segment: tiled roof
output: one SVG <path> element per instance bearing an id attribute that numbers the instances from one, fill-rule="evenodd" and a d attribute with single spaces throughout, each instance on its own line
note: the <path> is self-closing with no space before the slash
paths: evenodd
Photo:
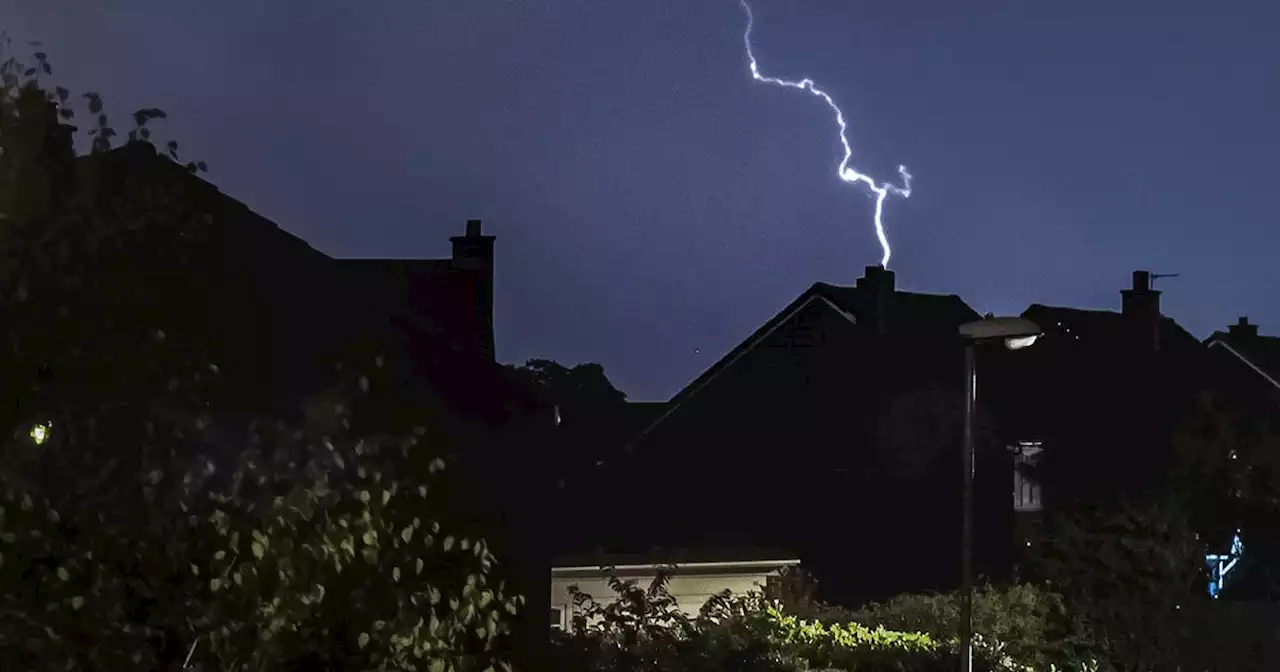
<path id="1" fill-rule="evenodd" d="M 673 397 L 660 414 L 631 441 L 629 449 L 685 402 L 804 307 L 817 300 L 826 302 L 854 322 L 875 320 L 875 294 L 872 288 L 841 286 L 817 282 Z M 895 340 L 922 339 L 940 342 L 956 342 L 958 325 L 981 317 L 957 295 L 940 295 L 901 291 L 887 292 L 885 335 Z"/>
<path id="2" fill-rule="evenodd" d="M 264 398 L 286 394 L 265 387 L 309 388 L 330 374 L 328 363 L 345 354 L 357 341 L 405 339 L 395 328 L 410 327 L 417 352 L 458 351 L 482 342 L 486 326 L 476 309 L 480 278 L 476 272 L 454 268 L 451 259 L 337 259 L 330 257 L 162 155 L 145 143 L 130 143 L 99 157 L 118 166 L 104 173 L 127 184 L 139 175 L 159 176 L 191 189 L 200 209 L 212 216 L 210 235 L 203 248 L 201 273 L 208 274 L 208 299 L 220 316 L 215 322 L 227 333 L 215 336 L 252 359 L 253 376 L 262 378 Z"/>
<path id="3" fill-rule="evenodd" d="M 889 294 L 887 335 L 894 336 L 925 334 L 955 340 L 959 324 L 981 317 L 956 295 L 938 295 L 899 291 Z M 869 319 L 873 313 L 873 293 L 863 288 L 832 285 L 820 282 L 815 284 L 675 396 L 669 404 L 669 411 L 694 393 L 746 351 L 750 350 L 762 337 L 770 333 L 816 297 L 826 300 L 853 320 Z"/>
<path id="4" fill-rule="evenodd" d="M 965 322 L 980 319 L 979 315 L 957 295 L 951 294 L 946 295 L 901 291 L 894 291 L 888 308 L 888 334 L 938 334 L 954 340 L 957 336 L 957 327 Z M 868 313 L 872 310 L 872 294 L 864 289 L 856 287 L 831 285 L 826 283 L 817 283 L 808 291 L 817 293 L 829 299 L 839 307 L 856 316 Z"/>
<path id="5" fill-rule="evenodd" d="M 474 272 L 455 268 L 450 259 L 339 259 L 334 262 L 344 284 L 344 298 L 349 305 L 362 308 L 370 321 L 389 320 L 399 327 L 410 329 L 415 336 L 452 351 L 481 349 L 484 342 L 483 326 L 475 311 L 478 300 L 478 275 Z"/>

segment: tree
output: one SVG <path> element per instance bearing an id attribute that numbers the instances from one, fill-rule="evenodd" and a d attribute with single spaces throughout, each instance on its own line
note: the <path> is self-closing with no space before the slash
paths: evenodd
<path id="1" fill-rule="evenodd" d="M 573 423 L 584 416 L 594 412 L 616 408 L 626 402 L 626 395 L 614 387 L 607 377 L 602 366 L 596 363 L 583 363 L 567 367 L 551 360 L 541 359 L 530 359 L 522 366 L 510 368 L 524 377 L 528 382 L 544 392 L 553 403 L 560 407 L 562 421 Z"/>
<path id="2" fill-rule="evenodd" d="M 1107 507 L 1082 505 L 1059 511 L 1050 519 L 1045 536 L 1034 544 L 1034 568 L 1039 578 L 1062 597 L 1072 620 L 1069 638 L 1087 648 L 1102 647 L 1108 652 L 1104 658 L 1118 669 L 1170 669 L 1179 662 L 1191 640 L 1192 615 L 1208 599 L 1204 587 L 1204 551 L 1182 509 L 1170 500 L 1116 502 Z"/>
<path id="3" fill-rule="evenodd" d="M 627 411 L 626 395 L 614 387 L 607 377 L 602 366 L 595 363 L 578 364 L 570 368 L 550 360 L 532 359 L 521 367 L 507 367 L 544 395 L 556 409 L 561 440 L 553 469 L 561 481 L 591 480 L 599 462 L 612 460 L 625 437 L 625 429 L 630 427 L 623 415 Z"/>
<path id="4" fill-rule="evenodd" d="M 58 441 L 81 442 L 88 419 L 112 414 L 119 418 L 162 397 L 172 407 L 203 408 L 219 369 L 199 336 L 202 325 L 196 278 L 190 273 L 209 225 L 183 175 L 204 169 L 201 161 L 179 166 L 177 142 L 166 143 L 165 160 L 153 161 L 148 171 L 124 170 L 137 151 L 112 151 L 117 136 L 96 92 L 82 97 L 93 124 L 87 132 L 90 155 L 76 157 L 75 100 L 65 88 L 48 86 L 41 80 L 53 71 L 44 52 L 35 52 L 37 67 L 23 67 L 5 41 L 0 51 L 0 125 L 0 321 L 5 327 L 5 347 L 0 350 L 0 368 L 5 371 L 4 388 L 13 401 L 0 407 L 0 433 L 22 442 L 34 424 L 53 425 Z M 129 149 L 145 148 L 154 154 L 149 123 L 166 115 L 158 109 L 134 112 Z M 100 434 L 115 430 L 114 423 L 102 421 L 93 430 Z M 140 424 L 137 413 L 124 424 Z"/>
<path id="5" fill-rule="evenodd" d="M 191 173 L 205 168 L 199 161 L 180 166 L 174 141 L 157 158 L 148 123 L 165 115 L 157 109 L 139 110 L 124 146 L 118 146 L 98 94 L 83 96 L 94 124 L 88 132 L 89 155 L 77 157 L 71 93 L 40 81 L 52 73 L 45 55 L 37 51 L 34 69 L 9 56 L 0 65 L 0 320 L 6 331 L 0 362 L 11 403 L 0 405 L 5 441 L 0 459 L 0 656 L 6 669 L 176 669 L 189 659 L 222 669 L 271 670 L 323 662 L 360 669 L 448 669 L 486 666 L 520 598 L 506 594 L 492 577 L 494 559 L 485 542 L 451 527 L 426 478 L 442 466 L 419 446 L 421 431 L 404 438 L 351 432 L 350 403 L 369 388 L 366 377 L 314 402 L 308 424 L 228 414 L 222 372 L 198 296 L 205 241 L 213 223 Z"/>
<path id="6" fill-rule="evenodd" d="M 1227 584 L 1226 595 L 1280 598 L 1280 545 L 1273 532 L 1280 524 L 1280 435 L 1270 412 L 1252 413 L 1229 403 L 1222 395 L 1207 392 L 1200 395 L 1194 412 L 1182 422 L 1175 437 L 1174 491 L 1180 494 L 1192 514 L 1192 524 L 1211 552 L 1226 553 L 1238 531 L 1247 550 Z"/>
<path id="7" fill-rule="evenodd" d="M 333 669 L 484 669 L 504 662 L 495 650 L 522 601 L 493 577 L 495 559 L 484 540 L 453 534 L 429 478 L 417 479 L 424 456 L 415 437 L 354 437 L 330 430 L 349 421 L 348 403 L 321 405 L 318 420 L 307 427 L 259 426 L 227 474 L 213 460 L 182 451 L 146 462 L 143 471 L 127 475 L 131 488 L 113 489 L 103 502 L 92 487 L 87 498 L 55 508 L 42 494 L 5 481 L 0 521 L 0 577 L 7 589 L 0 613 L 0 648 L 10 669 L 173 669 L 190 660 L 207 665 L 204 669 L 262 671 L 321 664 Z M 438 473 L 445 463 L 431 457 L 425 472 Z"/>

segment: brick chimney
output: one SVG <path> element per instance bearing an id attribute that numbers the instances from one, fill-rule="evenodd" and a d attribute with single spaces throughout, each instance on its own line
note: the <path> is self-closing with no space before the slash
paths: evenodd
<path id="1" fill-rule="evenodd" d="M 477 309 L 483 330 L 484 345 L 490 357 L 495 357 L 493 319 L 493 273 L 495 236 L 482 234 L 482 221 L 478 219 L 471 219 L 466 222 L 465 235 L 450 237 L 453 246 L 452 263 L 454 268 L 476 272 L 478 276 L 478 286 Z"/>
<path id="2" fill-rule="evenodd" d="M 1133 324 L 1133 329 L 1140 341 L 1149 342 L 1154 350 L 1160 350 L 1160 326 L 1162 317 L 1160 310 L 1160 292 L 1151 288 L 1151 272 L 1142 270 L 1133 272 L 1132 279 L 1133 283 L 1130 289 L 1122 290 L 1122 315 Z"/>
<path id="3" fill-rule="evenodd" d="M 879 335 L 886 335 L 890 316 L 890 306 L 895 290 L 895 273 L 879 265 L 866 266 L 864 276 L 857 281 L 856 287 L 861 290 L 864 312 L 860 317 Z"/>
<path id="4" fill-rule="evenodd" d="M 1230 336 L 1243 337 L 1258 337 L 1258 325 L 1249 323 L 1248 318 L 1244 316 L 1239 318 L 1237 323 L 1229 326 L 1228 332 Z"/>

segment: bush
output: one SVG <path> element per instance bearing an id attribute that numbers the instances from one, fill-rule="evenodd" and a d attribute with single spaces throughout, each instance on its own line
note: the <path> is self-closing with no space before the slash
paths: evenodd
<path id="1" fill-rule="evenodd" d="M 973 599 L 973 620 L 975 634 L 1003 643 L 1004 650 L 1015 659 L 1040 668 L 1070 660 L 1074 656 L 1064 642 L 1067 616 L 1061 596 L 1033 583 L 1001 586 L 982 583 L 975 587 Z M 882 628 L 889 631 L 920 632 L 942 641 L 959 638 L 960 592 L 937 594 L 909 594 L 897 596 L 882 603 L 869 603 L 858 609 L 849 609 L 825 604 L 815 599 L 816 580 L 799 568 L 789 568 L 769 587 L 768 596 L 780 602 L 785 613 L 804 619 L 826 623 L 856 623 L 869 628 Z"/>
<path id="2" fill-rule="evenodd" d="M 495 576 L 495 559 L 484 540 L 456 534 L 433 489 L 443 461 L 422 457 L 417 437 L 356 437 L 315 427 L 280 426 L 251 433 L 229 470 L 200 455 L 139 456 L 141 468 L 98 483 L 65 475 L 84 487 L 79 499 L 53 500 L 44 489 L 0 477 L 0 669 L 174 669 L 185 661 L 202 669 L 259 672 L 287 669 L 471 670 L 505 664 L 500 645 L 523 598 L 508 594 Z M 167 448 L 190 447 L 204 419 L 166 429 L 185 429 L 189 434 L 165 432 Z M 44 459 L 56 464 L 67 446 L 55 436 Z M 334 404 L 330 426 L 347 424 L 346 404 Z"/>
<path id="3" fill-rule="evenodd" d="M 1205 570 L 1203 545 L 1197 541 L 1183 509 L 1170 501 L 1121 501 L 1062 509 L 1049 520 L 1049 530 L 1035 547 L 1034 566 L 1037 574 L 1063 596 L 1069 618 L 1069 639 L 1092 650 L 1103 652 L 1115 669 L 1175 669 L 1184 664 L 1203 633 L 1203 608 L 1209 599 L 1202 580 Z"/>
<path id="4" fill-rule="evenodd" d="M 647 589 L 614 578 L 611 582 L 617 600 L 603 606 L 587 595 L 574 596 L 579 610 L 571 631 L 554 637 L 557 668 L 569 672 L 707 672 L 729 670 L 744 672 L 799 672 L 807 670 L 850 670 L 951 671 L 958 666 L 956 639 L 919 632 L 894 630 L 855 623 L 822 623 L 786 613 L 781 604 L 758 593 L 736 596 L 725 593 L 712 598 L 694 618 L 681 613 L 666 588 L 666 576 L 659 575 Z M 1003 644 L 992 638 L 975 636 L 975 671 L 1016 671 L 1056 668 L 1024 665 L 1014 659 Z M 1070 669 L 1097 669 L 1091 665 L 1081 665 Z"/>
<path id="5" fill-rule="evenodd" d="M 973 632 L 1003 643 L 1007 653 L 1016 659 L 1038 667 L 1060 662 L 1070 656 L 1061 645 L 1066 616 L 1061 597 L 1036 585 L 1020 584 L 1006 587 L 984 584 L 975 588 L 973 599 Z M 936 638 L 947 639 L 958 637 L 961 597 L 958 592 L 942 594 L 897 596 L 883 603 L 869 604 L 852 613 L 852 620 L 865 626 L 912 632 L 924 632 Z"/>

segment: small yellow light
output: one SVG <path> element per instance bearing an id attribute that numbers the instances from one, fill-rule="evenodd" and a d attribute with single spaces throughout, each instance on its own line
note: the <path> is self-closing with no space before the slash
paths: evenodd
<path id="1" fill-rule="evenodd" d="M 46 442 L 49 437 L 50 428 L 48 424 L 35 424 L 30 431 L 30 436 L 35 444 L 40 445 Z"/>

